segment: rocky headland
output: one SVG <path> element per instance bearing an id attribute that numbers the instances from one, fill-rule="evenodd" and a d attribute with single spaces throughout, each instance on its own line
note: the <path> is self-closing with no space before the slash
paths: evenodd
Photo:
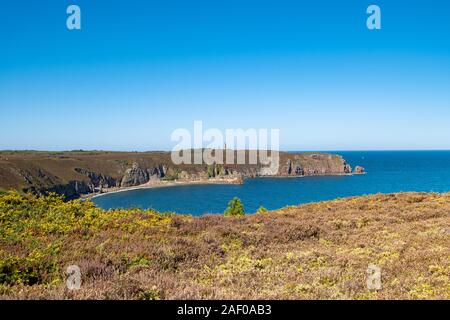
<path id="1" fill-rule="evenodd" d="M 50 192 L 64 194 L 67 199 L 74 199 L 86 195 L 94 195 L 133 188 L 146 188 L 184 184 L 215 183 L 243 183 L 244 179 L 254 177 L 272 176 L 283 177 L 296 177 L 320 175 L 335 175 L 358 174 L 364 173 L 364 168 L 357 166 L 353 169 L 340 155 L 321 153 L 294 153 L 280 152 L 279 157 L 279 164 L 277 172 L 271 172 L 266 165 L 260 163 L 252 164 L 233 164 L 229 165 L 217 164 L 184 164 L 176 165 L 171 161 L 171 152 L 114 152 L 92 151 L 52 152 L 18 151 L 1 151 L 0 156 L 0 189 L 11 189 L 38 194 L 46 194 Z"/>

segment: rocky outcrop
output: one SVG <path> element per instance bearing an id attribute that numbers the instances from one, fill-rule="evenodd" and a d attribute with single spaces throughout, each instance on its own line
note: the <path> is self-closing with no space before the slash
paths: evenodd
<path id="1" fill-rule="evenodd" d="M 114 178 L 93 172 L 87 170 L 82 168 L 75 168 L 75 171 L 82 175 L 83 175 L 89 178 L 91 185 L 95 188 L 108 188 L 115 187 L 117 186 L 117 182 Z"/>
<path id="2" fill-rule="evenodd" d="M 150 182 L 148 181 L 153 181 L 163 179 L 166 175 L 168 171 L 167 167 L 163 165 L 158 165 L 154 167 L 150 168 L 146 168 L 135 161 L 130 168 L 126 169 L 124 174 L 121 179 L 120 186 L 125 187 L 137 186 Z"/>
<path id="3" fill-rule="evenodd" d="M 352 170 L 351 166 L 344 162 L 343 167 L 343 171 L 345 174 L 349 174 L 353 171 Z"/>
<path id="4" fill-rule="evenodd" d="M 51 192 L 64 195 L 66 200 L 76 199 L 81 196 L 79 195 L 93 193 L 95 192 L 95 187 L 92 183 L 88 183 L 83 181 L 70 181 L 68 184 L 58 185 L 48 189 L 43 192 L 39 192 L 37 193 L 47 194 Z"/>
<path id="5" fill-rule="evenodd" d="M 341 156 L 328 154 L 314 153 L 309 154 L 296 155 L 292 158 L 288 158 L 284 165 L 280 167 L 278 175 L 281 176 L 300 176 L 323 175 L 328 175 L 351 174 L 352 169 Z"/>
<path id="6" fill-rule="evenodd" d="M 119 152 L 91 152 L 76 151 L 72 152 L 47 153 L 43 152 L 2 152 L 0 159 L 0 189 L 16 189 L 41 194 L 56 192 L 65 195 L 67 199 L 77 198 L 81 195 L 107 191 L 112 188 L 140 186 L 144 184 L 163 180 L 172 181 L 206 181 L 210 179 L 221 180 L 227 183 L 242 183 L 245 178 L 268 176 L 294 176 L 328 175 L 359 174 L 364 173 L 364 168 L 357 166 L 353 169 L 341 156 L 333 154 L 317 153 L 292 153 L 282 152 L 276 153 L 266 152 L 265 161 L 258 159 L 259 162 L 243 164 L 187 164 L 175 165 L 172 161 L 170 152 L 123 153 Z M 235 159 L 239 159 L 239 155 L 243 156 L 246 160 L 250 159 L 250 153 L 246 151 L 235 151 Z M 280 164 L 274 166 L 265 163 Z"/>
<path id="7" fill-rule="evenodd" d="M 115 187 L 131 187 L 143 185 L 151 181 L 168 180 L 191 181 L 196 181 L 225 178 L 232 182 L 229 183 L 243 184 L 245 178 L 249 178 L 261 176 L 298 176 L 331 175 L 352 174 L 352 168 L 341 156 L 328 154 L 316 153 L 293 155 L 285 159 L 284 165 L 280 166 L 275 174 L 262 165 L 235 165 L 231 166 L 214 164 L 201 167 L 201 170 L 182 170 L 176 166 L 157 165 L 149 168 L 138 162 L 133 162 L 130 168 L 126 168 L 122 176 L 119 180 L 80 168 L 74 169 L 80 174 L 84 175 L 89 178 L 89 183 L 72 181 L 68 184 L 64 186 L 58 186 L 51 190 L 61 193 L 64 193 L 67 197 L 72 198 L 82 194 L 102 191 L 102 188 Z M 364 173 L 364 168 L 356 165 L 354 173 Z"/>
<path id="8" fill-rule="evenodd" d="M 364 168 L 360 166 L 356 166 L 354 170 L 354 173 L 357 174 L 363 174 L 365 173 L 365 169 Z"/>
<path id="9" fill-rule="evenodd" d="M 295 160 L 288 159 L 286 165 L 286 171 L 281 173 L 282 176 L 284 172 L 287 175 L 303 176 L 305 174 L 305 170 L 302 167 L 298 160 L 299 159 L 293 159 Z"/>
<path id="10" fill-rule="evenodd" d="M 121 187 L 125 187 L 136 186 L 147 183 L 149 180 L 149 174 L 147 170 L 148 169 L 141 168 L 137 162 L 133 163 L 132 167 L 126 170 L 125 173 L 122 178 L 120 185 Z"/>
<path id="11" fill-rule="evenodd" d="M 149 180 L 158 180 L 164 177 L 167 171 L 167 169 L 166 167 L 162 165 L 158 165 L 158 166 L 153 168 L 147 169 L 148 176 Z"/>
<path id="12" fill-rule="evenodd" d="M 233 183 L 236 184 L 243 184 L 244 182 L 244 177 L 242 175 L 238 175 L 234 181 Z"/>
<path id="13" fill-rule="evenodd" d="M 30 188 L 26 190 L 37 194 L 47 194 L 51 192 L 59 194 L 64 194 L 67 200 L 75 199 L 79 197 L 83 194 L 88 194 L 92 193 L 99 192 L 104 188 L 109 188 L 117 186 L 117 182 L 114 178 L 93 172 L 87 170 L 82 168 L 75 168 L 74 170 L 79 174 L 87 178 L 87 179 L 74 180 L 64 184 L 60 183 L 56 183 L 51 187 L 43 187 L 35 184 Z M 50 178 L 46 176 L 47 179 L 51 179 Z"/>

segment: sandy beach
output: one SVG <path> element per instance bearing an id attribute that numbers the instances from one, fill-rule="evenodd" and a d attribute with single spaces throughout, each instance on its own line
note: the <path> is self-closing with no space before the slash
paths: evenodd
<path id="1" fill-rule="evenodd" d="M 85 194 L 80 197 L 82 199 L 90 199 L 103 196 L 107 194 L 115 193 L 134 190 L 143 189 L 148 189 L 168 187 L 182 186 L 187 185 L 197 185 L 220 184 L 241 184 L 243 180 L 239 177 L 234 177 L 232 178 L 219 178 L 206 179 L 198 180 L 176 180 L 172 181 L 156 180 L 150 181 L 144 184 L 138 186 L 126 187 L 122 187 L 104 188 L 101 193 L 97 193 Z"/>

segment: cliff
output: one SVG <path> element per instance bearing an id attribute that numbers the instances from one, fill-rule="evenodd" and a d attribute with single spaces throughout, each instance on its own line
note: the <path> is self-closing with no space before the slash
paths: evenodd
<path id="1" fill-rule="evenodd" d="M 156 181 L 202 181 L 226 179 L 240 182 L 247 177 L 268 176 L 285 176 L 337 175 L 353 173 L 351 166 L 339 155 L 319 153 L 291 153 L 281 152 L 279 167 L 276 172 L 272 172 L 262 163 L 240 165 L 236 164 L 228 165 L 212 164 L 188 165 L 184 164 L 178 165 L 173 164 L 170 152 L 105 152 L 101 151 L 89 152 L 78 151 L 66 152 L 2 151 L 0 155 L 0 189 L 12 189 L 39 194 L 54 192 L 65 195 L 67 199 L 74 199 L 81 195 L 104 191 L 113 188 L 122 188 L 139 186 Z M 363 168 L 357 167 L 356 173 L 364 172 Z M 248 159 L 248 151 L 244 154 Z"/>

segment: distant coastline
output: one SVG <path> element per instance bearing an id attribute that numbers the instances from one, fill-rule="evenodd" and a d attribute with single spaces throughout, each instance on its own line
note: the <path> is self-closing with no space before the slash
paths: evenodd
<path id="1" fill-rule="evenodd" d="M 361 196 L 381 193 L 386 194 L 400 192 L 450 192 L 450 151 L 401 151 L 397 152 L 387 151 L 338 152 L 349 164 L 359 164 L 367 169 L 367 174 L 355 175 L 334 175 L 322 176 L 318 175 L 302 176 L 306 179 L 282 179 L 286 177 L 297 177 L 293 175 L 287 176 L 257 177 L 246 177 L 242 186 L 236 187 L 223 185 L 213 186 L 207 186 L 181 187 L 176 190 L 162 190 L 154 189 L 147 192 L 143 190 L 119 195 L 113 195 L 102 197 L 94 201 L 96 205 L 104 209 L 117 208 L 127 208 L 135 206 L 142 208 L 153 208 L 162 212 L 168 211 L 198 215 L 209 213 L 223 212 L 226 205 L 233 197 L 238 196 L 245 205 L 246 212 L 256 212 L 261 205 L 271 210 L 290 205 L 294 205 L 354 196 Z"/>
<path id="2" fill-rule="evenodd" d="M 228 179 L 219 179 L 193 180 L 189 181 L 185 180 L 179 181 L 150 181 L 144 184 L 138 186 L 126 187 L 115 187 L 102 190 L 102 193 L 93 193 L 83 194 L 79 197 L 82 199 L 91 199 L 100 197 L 116 193 L 131 191 L 135 190 L 150 189 L 163 188 L 184 186 L 199 185 L 224 185 L 222 184 L 232 185 L 243 184 L 246 179 L 242 179 L 242 180 L 238 177 L 234 178 Z M 306 176 L 259 176 L 254 178 L 261 178 L 286 179 L 303 178 Z M 317 176 L 351 176 L 357 174 L 365 174 L 368 172 L 364 172 L 360 173 L 332 174 L 314 175 Z"/>
<path id="3" fill-rule="evenodd" d="M 243 164 L 232 163 L 227 165 L 225 159 L 209 164 L 205 163 L 197 164 L 186 163 L 176 164 L 172 161 L 171 152 L 132 152 L 80 151 L 62 152 L 5 151 L 0 153 L 0 189 L 11 189 L 42 195 L 52 192 L 63 195 L 69 200 L 79 198 L 90 198 L 107 193 L 137 189 L 200 184 L 241 184 L 245 178 L 260 177 L 298 177 L 336 175 L 359 174 L 364 172 L 364 168 L 357 165 L 353 168 L 341 155 L 316 152 L 299 153 L 283 152 L 277 152 L 277 164 L 275 169 L 258 158 L 255 163 L 247 163 L 250 158 L 250 150 L 234 150 L 236 156 L 246 159 Z"/>

